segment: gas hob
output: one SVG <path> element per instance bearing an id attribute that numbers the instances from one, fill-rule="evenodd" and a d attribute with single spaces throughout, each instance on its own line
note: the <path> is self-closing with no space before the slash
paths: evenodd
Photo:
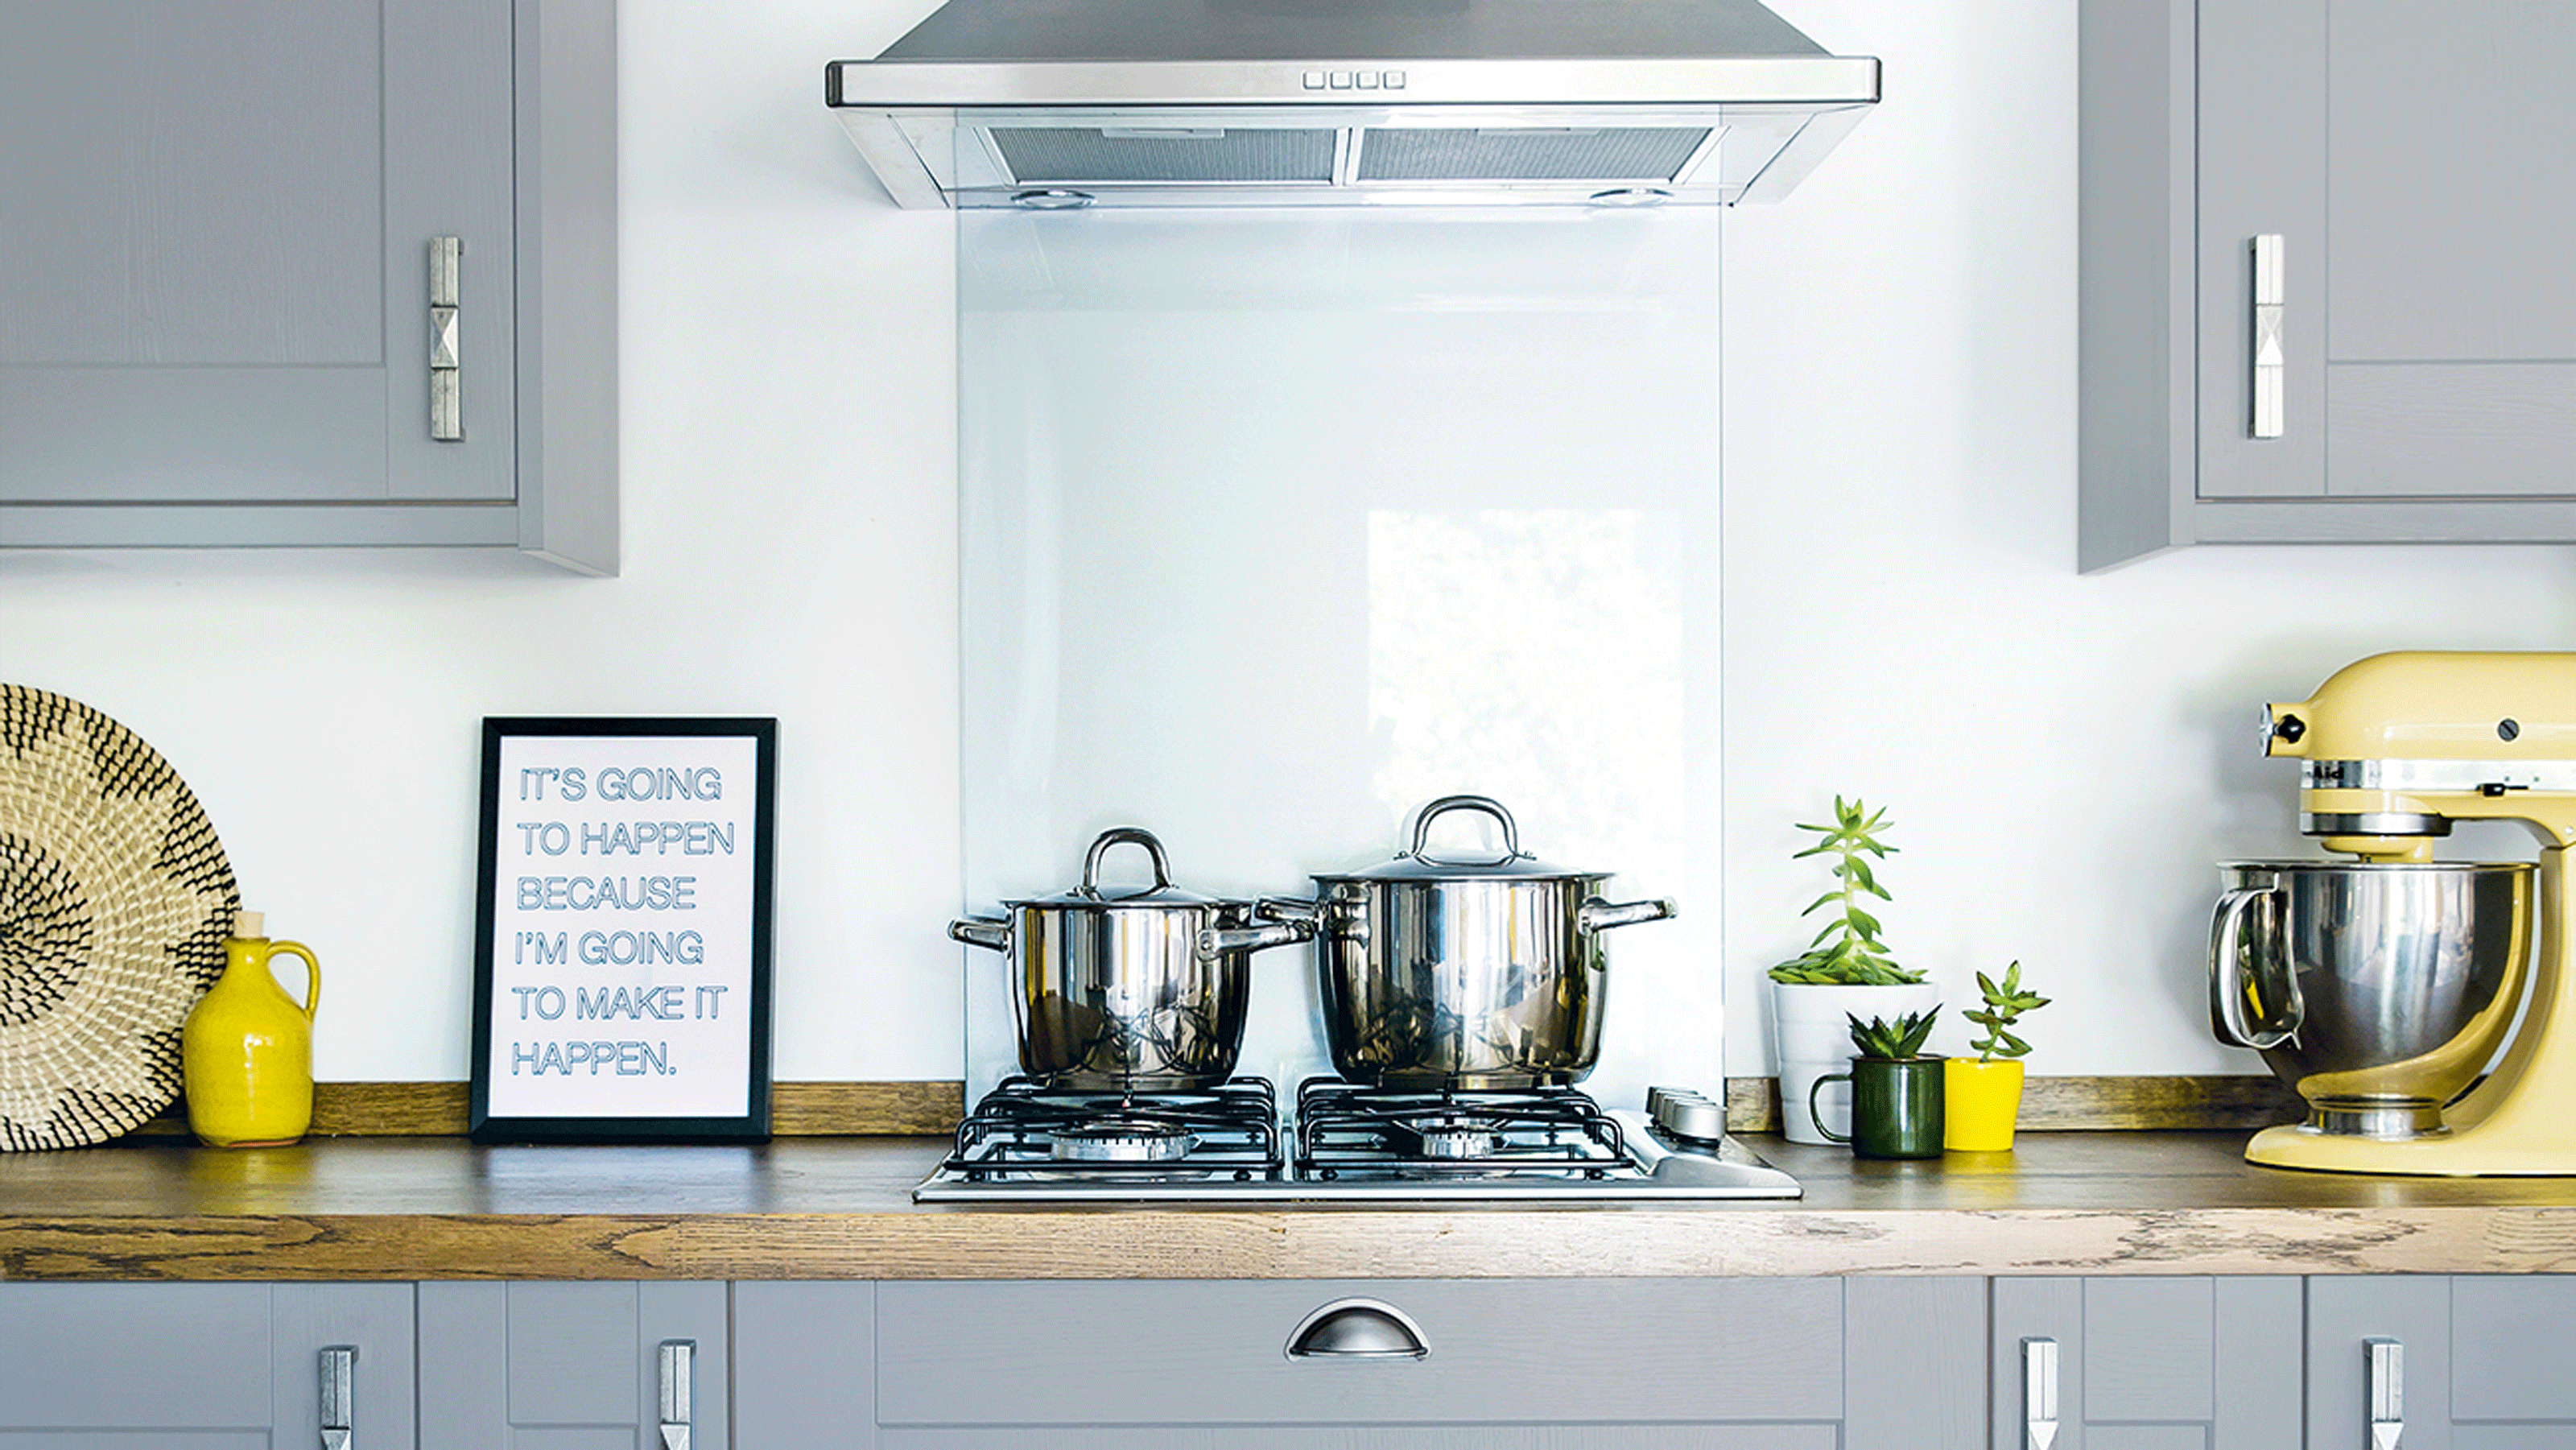
<path id="1" fill-rule="evenodd" d="M 958 1130 L 953 1152 L 912 1195 L 922 1202 L 1383 1202 L 1707 1200 L 1799 1197 L 1798 1183 L 1722 1134 L 1722 1110 L 1697 1094 L 1659 1088 L 1649 1094 L 1651 1113 L 1605 1109 L 1579 1090 L 1561 1087 L 1508 1091 L 1399 1091 L 1310 1078 L 1285 1105 L 1268 1079 L 1241 1077 L 1198 1092 L 1137 1093 L 1067 1091 L 1015 1076 L 986 1096 Z"/>

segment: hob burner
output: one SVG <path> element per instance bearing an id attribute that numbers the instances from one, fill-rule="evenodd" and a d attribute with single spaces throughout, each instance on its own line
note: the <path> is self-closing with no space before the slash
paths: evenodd
<path id="1" fill-rule="evenodd" d="M 1434 1114 L 1393 1120 L 1389 1126 L 1400 1141 L 1407 1142 L 1414 1152 L 1425 1158 L 1441 1160 L 1473 1160 L 1491 1157 L 1504 1145 L 1504 1135 L 1493 1125 L 1465 1115 Z"/>
<path id="2" fill-rule="evenodd" d="M 1091 1163 L 1167 1163 L 1184 1158 L 1200 1142 L 1197 1136 L 1177 1124 L 1143 1119 L 1109 1118 L 1055 1129 L 1049 1149 L 1052 1160 Z"/>

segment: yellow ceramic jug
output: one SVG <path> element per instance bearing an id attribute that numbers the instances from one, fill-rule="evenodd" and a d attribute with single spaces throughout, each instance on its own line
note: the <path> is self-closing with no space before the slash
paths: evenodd
<path id="1" fill-rule="evenodd" d="M 318 1004 L 320 970 L 314 954 L 300 943 L 266 938 L 262 913 L 241 912 L 225 945 L 226 969 L 185 1021 L 182 1043 L 184 1089 L 191 1129 L 210 1146 L 269 1146 L 294 1142 L 308 1130 L 312 1113 L 311 1021 Z M 307 967 L 308 987 L 301 1006 L 280 987 L 269 966 L 277 953 L 300 957 Z"/>

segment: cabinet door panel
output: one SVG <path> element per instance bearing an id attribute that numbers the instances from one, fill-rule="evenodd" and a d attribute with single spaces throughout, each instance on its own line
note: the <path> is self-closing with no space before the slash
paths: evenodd
<path id="1" fill-rule="evenodd" d="M 527 1283 L 508 1286 L 506 1324 L 508 1351 L 507 1404 L 511 1423 L 516 1426 L 603 1424 L 634 1421 L 641 1393 L 640 1368 L 634 1350 L 637 1340 L 637 1286 L 632 1283 Z"/>
<path id="2" fill-rule="evenodd" d="M 2576 1425 L 2576 1378 L 2566 1371 L 2566 1347 L 2576 1343 L 2576 1277 L 2548 1276 L 2463 1276 L 2452 1281 L 2451 1413 L 2459 1420 L 2564 1421 L 2551 1431 L 2563 1446 L 2571 1437 L 2566 1425 Z"/>
<path id="3" fill-rule="evenodd" d="M 0 209 L 0 503 L 508 500 L 515 494 L 511 1 L 97 0 L 0 10 L 0 195 L 44 200 Z M 466 238 L 459 308 L 467 425 L 463 442 L 428 439 L 428 239 L 437 234 Z"/>
<path id="4" fill-rule="evenodd" d="M 17 6 L 0 23 L 0 194 L 47 199 L 0 214 L 0 363 L 23 365 L 187 364 L 374 365 L 383 353 L 377 15 L 372 6 L 214 0 L 86 0 L 86 4 Z"/>
<path id="5" fill-rule="evenodd" d="M 2199 122 L 2198 497 L 2316 496 L 2325 492 L 2326 264 L 2326 0 L 2231 0 L 2198 8 Z M 2279 233 L 2285 250 L 2283 328 L 2285 422 L 2280 438 L 2251 437 L 2253 294 L 2251 238 Z"/>
<path id="6" fill-rule="evenodd" d="M 2330 342 L 2334 361 L 2576 359 L 2576 161 L 2576 7 L 2556 0 L 2336 0 L 2328 42 L 2332 95 L 2329 110 Z"/>
<path id="7" fill-rule="evenodd" d="M 258 1428 L 264 1433 L 272 1414 L 271 1288 L 263 1284 L 0 1284 L 0 1425 L 57 1429 L 102 1426 L 123 1429 Z"/>
<path id="8" fill-rule="evenodd" d="M 2555 496 L 2576 493 L 2576 362 L 2566 363 L 2442 363 L 2335 366 L 2330 373 L 2329 442 L 2332 493 L 2339 496 Z"/>
<path id="9" fill-rule="evenodd" d="M 864 1282 L 743 1281 L 733 1286 L 733 1360 L 735 1367 L 735 1427 L 747 1447 L 796 1446 L 808 1450 L 858 1450 L 875 1442 L 875 1285 Z"/>
<path id="10" fill-rule="evenodd" d="M 2111 1425 L 2095 1424 L 2087 1427 L 2081 1444 L 2088 1450 L 2205 1450 L 2209 1443 L 2207 1427 L 2200 1425 Z"/>
<path id="11" fill-rule="evenodd" d="M 2153 1279 L 2098 1279 L 2085 1284 L 2083 1362 L 2087 1421 L 2206 1421 L 2212 1415 L 2215 1289 L 2209 1278 Z"/>
<path id="12" fill-rule="evenodd" d="M 2451 1450 L 2450 1415 L 2451 1282 L 2438 1276 L 2320 1276 L 2308 1280 L 2309 1319 L 2306 1355 L 2307 1443 L 2312 1446 L 2367 1445 L 2366 1340 L 2377 1338 L 2395 1339 L 2403 1346 L 2404 1450 Z"/>
<path id="13" fill-rule="evenodd" d="M 1845 1361 L 1844 1450 L 1974 1450 L 1984 1433 L 1987 1285 L 1982 1278 L 1861 1278 L 1844 1279 Z"/>

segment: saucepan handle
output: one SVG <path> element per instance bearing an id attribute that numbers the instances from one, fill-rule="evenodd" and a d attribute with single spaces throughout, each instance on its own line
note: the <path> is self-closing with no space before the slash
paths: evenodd
<path id="1" fill-rule="evenodd" d="M 1480 865 L 1507 862 L 1520 857 L 1515 821 L 1499 802 L 1487 797 L 1469 794 L 1445 796 L 1426 804 L 1416 817 L 1409 857 L 1432 864 Z M 1472 810 L 1484 813 L 1500 824 L 1504 841 L 1504 855 L 1495 862 L 1456 861 L 1427 855 L 1427 841 L 1432 822 L 1437 816 L 1456 810 Z"/>
<path id="2" fill-rule="evenodd" d="M 1233 951 L 1254 951 L 1311 940 L 1316 930 L 1311 922 L 1291 921 L 1247 928 L 1202 930 L 1197 939 L 1197 955 L 1203 960 L 1211 960 Z"/>
<path id="3" fill-rule="evenodd" d="M 2268 1050 L 2294 1038 L 2305 1012 L 2293 972 L 2284 972 L 2278 991 L 2265 991 L 2266 1002 L 2277 1002 L 2286 1026 L 2275 1030 L 2257 1027 L 2246 1018 L 2247 980 L 2242 967 L 2245 916 L 2260 900 L 2278 894 L 2275 885 L 2232 889 L 2223 894 L 2213 916 L 2209 965 L 2212 1030 L 2221 1043 L 2258 1050 Z M 2253 985 L 2259 989 L 2269 985 L 2258 979 Z"/>
<path id="4" fill-rule="evenodd" d="M 1318 902 L 1301 898 L 1277 897 L 1262 897 L 1255 904 L 1255 914 L 1266 920 L 1284 922 L 1303 922 L 1311 929 L 1320 919 L 1321 909 Z"/>
<path id="5" fill-rule="evenodd" d="M 1081 884 L 1081 892 L 1087 896 L 1096 895 L 1098 871 L 1103 858 L 1110 847 L 1121 843 L 1141 845 L 1150 855 L 1155 889 L 1160 890 L 1171 886 L 1166 855 L 1160 842 L 1151 832 L 1139 827 L 1115 827 L 1103 832 L 1091 845 L 1086 855 Z"/>
<path id="6" fill-rule="evenodd" d="M 1677 905 L 1669 899 L 1648 900 L 1615 905 L 1598 897 L 1585 900 L 1578 909 L 1577 920 L 1579 929 L 1587 933 L 1644 922 L 1671 918 L 1677 915 Z"/>
<path id="7" fill-rule="evenodd" d="M 1007 921 L 978 918 L 955 920 L 949 924 L 948 933 L 954 940 L 966 944 L 1008 953 L 1011 943 L 1011 924 Z"/>

